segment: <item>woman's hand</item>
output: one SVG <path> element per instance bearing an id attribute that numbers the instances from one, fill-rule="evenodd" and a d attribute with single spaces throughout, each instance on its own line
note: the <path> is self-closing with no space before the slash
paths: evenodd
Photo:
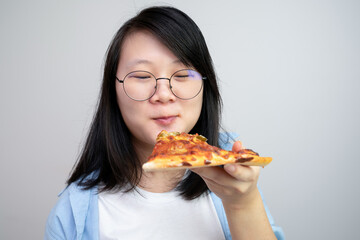
<path id="1" fill-rule="evenodd" d="M 210 190 L 222 199 L 223 204 L 226 214 L 231 234 L 233 240 L 248 239 L 276 239 L 266 214 L 260 194 L 257 187 L 257 183 L 260 171 L 260 167 L 249 166 L 245 166 L 238 164 L 226 164 L 224 168 L 214 167 L 191 169 L 203 178 Z M 232 150 L 236 152 L 240 151 L 243 148 L 241 142 L 238 141 L 234 143 Z"/>
<path id="2" fill-rule="evenodd" d="M 232 208 L 246 208 L 247 206 L 252 204 L 252 202 L 257 195 L 257 183 L 260 171 L 260 167 L 249 166 L 245 166 L 238 164 L 226 164 L 223 168 L 217 167 L 213 167 L 193 169 L 191 170 L 203 178 L 210 190 L 222 199 L 224 206 Z M 241 142 L 239 141 L 234 143 L 232 150 L 238 153 L 243 147 Z"/>

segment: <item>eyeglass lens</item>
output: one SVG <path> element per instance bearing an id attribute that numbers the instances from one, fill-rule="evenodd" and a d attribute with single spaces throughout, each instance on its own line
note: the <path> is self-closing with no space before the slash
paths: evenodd
<path id="1" fill-rule="evenodd" d="M 143 71 L 135 71 L 126 75 L 124 79 L 124 89 L 127 95 L 131 98 L 135 100 L 140 101 L 146 100 L 153 96 L 156 91 L 157 80 L 154 75 L 149 72 Z M 175 96 L 181 99 L 189 99 L 193 98 L 198 95 L 202 88 L 202 78 L 201 74 L 193 70 L 187 69 L 178 71 L 173 74 L 170 79 L 170 88 Z"/>

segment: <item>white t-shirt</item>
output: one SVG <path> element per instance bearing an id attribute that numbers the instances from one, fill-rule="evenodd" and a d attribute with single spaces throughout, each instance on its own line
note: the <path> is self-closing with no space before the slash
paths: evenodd
<path id="1" fill-rule="evenodd" d="M 188 201 L 179 196 L 177 191 L 173 191 L 162 193 L 154 193 L 138 188 L 136 190 L 125 193 L 121 192 L 115 193 L 104 192 L 99 194 L 98 202 L 99 208 L 99 228 L 100 240 L 114 240 L 121 239 L 128 240 L 154 239 L 158 240 L 195 239 L 218 240 L 225 239 L 215 208 L 210 195 L 204 195 L 194 200 Z"/>

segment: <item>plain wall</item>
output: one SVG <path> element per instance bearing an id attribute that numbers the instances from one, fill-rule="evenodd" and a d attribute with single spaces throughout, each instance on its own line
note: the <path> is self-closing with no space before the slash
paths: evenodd
<path id="1" fill-rule="evenodd" d="M 0 1 L 0 182 L 1 186 L 0 209 L 0 239 L 42 239 L 46 218 L 57 200 L 57 195 L 62 189 L 82 146 L 97 101 L 105 52 L 112 37 L 122 23 L 144 7 L 152 5 L 172 5 L 181 9 L 191 16 L 202 30 L 208 44 L 220 82 L 224 105 L 223 125 L 227 130 L 238 132 L 244 145 L 257 151 L 262 155 L 273 157 L 273 162 L 261 171 L 260 184 L 275 221 L 282 227 L 288 239 L 359 239 L 360 191 L 359 184 L 360 155 L 358 150 L 360 145 L 360 2 L 346 0 L 260 1 L 122 1 L 66 0 Z"/>

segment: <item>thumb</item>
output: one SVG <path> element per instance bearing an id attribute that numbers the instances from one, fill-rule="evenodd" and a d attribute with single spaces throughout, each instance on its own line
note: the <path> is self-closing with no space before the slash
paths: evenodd
<path id="1" fill-rule="evenodd" d="M 242 149 L 244 148 L 242 142 L 241 141 L 237 141 L 233 144 L 232 151 L 237 152 L 238 152 Z"/>

